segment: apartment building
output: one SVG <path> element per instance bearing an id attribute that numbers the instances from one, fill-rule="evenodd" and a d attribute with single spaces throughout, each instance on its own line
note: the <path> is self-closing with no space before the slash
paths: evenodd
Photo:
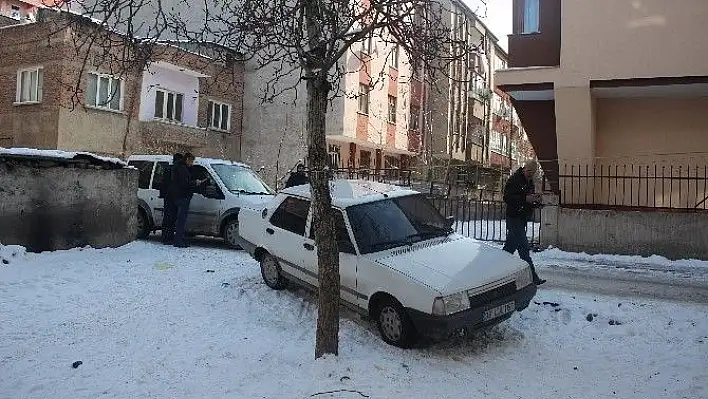
<path id="1" fill-rule="evenodd" d="M 549 184 L 548 189 L 562 193 L 562 201 L 570 203 L 643 207 L 705 207 L 704 169 L 708 162 L 708 112 L 708 42 L 705 38 L 708 3 L 704 0 L 687 0 L 676 3 L 659 0 L 617 2 L 613 0 L 514 0 L 513 17 L 513 33 L 509 38 L 509 69 L 496 72 L 497 83 L 512 99 L 542 164 Z"/>
<path id="2" fill-rule="evenodd" d="M 341 77 L 335 98 L 330 101 L 326 117 L 327 141 L 331 167 L 362 170 L 374 170 L 407 168 L 422 149 L 422 118 L 424 87 L 421 78 L 415 75 L 405 54 L 390 39 L 377 34 L 354 46 L 340 61 L 340 66 L 349 72 Z M 296 77 L 281 77 L 277 87 L 295 87 L 285 91 L 268 104 L 262 101 L 267 82 L 274 76 L 275 70 L 270 68 L 256 69 L 247 63 L 246 68 L 244 106 L 244 161 L 263 169 L 267 182 L 278 184 L 298 162 L 305 162 L 307 154 L 306 111 L 306 92 L 304 83 L 295 81 Z"/>
<path id="3" fill-rule="evenodd" d="M 528 142 L 523 142 L 526 136 L 520 133 L 524 130 L 507 95 L 496 89 L 493 71 L 507 68 L 507 54 L 499 45 L 496 37 L 469 7 L 461 2 L 453 2 L 450 8 L 445 11 L 449 13 L 450 28 L 456 40 L 466 40 L 468 45 L 477 47 L 479 51 L 451 65 L 447 73 L 438 72 L 429 77 L 436 82 L 436 90 L 431 89 L 427 98 L 430 112 L 425 114 L 428 129 L 425 134 L 427 156 L 423 160 L 435 170 L 434 175 L 439 178 L 448 171 L 448 162 L 466 178 L 457 177 L 470 183 L 488 187 L 508 176 L 511 167 L 533 157 L 533 150 Z"/>
<path id="4" fill-rule="evenodd" d="M 153 45 L 154 58 L 146 66 L 135 62 L 121 62 L 123 47 L 108 48 L 97 46 L 89 51 L 77 48 L 74 43 L 78 29 L 98 29 L 92 23 L 84 21 L 82 26 L 69 24 L 70 15 L 46 9 L 39 11 L 38 22 L 9 26 L 0 29 L 0 76 L 3 82 L 13 82 L 0 88 L 0 146 L 31 147 L 47 149 L 80 150 L 123 157 L 140 152 L 160 153 L 191 150 L 194 154 L 239 160 L 241 153 L 240 142 L 243 105 L 243 62 L 237 61 L 222 65 L 194 51 L 187 51 L 174 44 Z"/>

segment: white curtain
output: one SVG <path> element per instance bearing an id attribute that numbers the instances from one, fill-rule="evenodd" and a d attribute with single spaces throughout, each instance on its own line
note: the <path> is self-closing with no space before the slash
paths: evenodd
<path id="1" fill-rule="evenodd" d="M 524 3 L 523 26 L 523 34 L 532 33 L 540 32 L 539 27 L 539 0 L 525 0 Z"/>

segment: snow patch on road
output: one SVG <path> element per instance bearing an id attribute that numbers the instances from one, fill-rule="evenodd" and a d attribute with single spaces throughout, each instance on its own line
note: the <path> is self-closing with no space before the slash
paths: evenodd
<path id="1" fill-rule="evenodd" d="M 384 344 L 373 326 L 344 311 L 340 329 L 340 356 L 313 360 L 317 305 L 312 296 L 300 290 L 272 291 L 262 283 L 257 263 L 240 251 L 196 247 L 180 250 L 150 242 L 136 242 L 117 249 L 82 249 L 25 255 L 22 267 L 0 267 L 0 398 L 125 398 L 130 397 L 183 398 L 302 398 L 329 391 L 337 392 L 315 396 L 346 398 L 368 397 L 493 398 L 651 398 L 708 397 L 708 323 L 706 306 L 637 301 L 541 290 L 529 308 L 494 328 L 422 349 L 402 350 Z"/>

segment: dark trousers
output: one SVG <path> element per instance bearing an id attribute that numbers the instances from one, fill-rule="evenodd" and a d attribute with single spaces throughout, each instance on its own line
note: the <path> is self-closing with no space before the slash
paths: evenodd
<path id="1" fill-rule="evenodd" d="M 175 226 L 174 245 L 181 246 L 186 244 L 184 240 L 185 236 L 185 232 L 186 226 L 187 216 L 190 203 L 190 198 L 176 198 L 175 201 L 176 211 L 175 222 Z"/>
<path id="2" fill-rule="evenodd" d="M 531 268 L 534 280 L 538 280 L 538 276 L 535 269 L 533 262 L 530 256 L 530 250 L 527 235 L 526 237 L 527 227 L 527 220 L 520 218 L 511 218 L 507 217 L 506 222 L 506 241 L 503 250 L 512 254 L 518 250 L 520 258 L 528 263 Z"/>
<path id="3" fill-rule="evenodd" d="M 177 209 L 176 205 L 174 201 L 171 197 L 165 197 L 163 200 L 163 208 L 162 231 L 162 241 L 166 243 L 170 242 L 174 239 L 176 218 Z"/>

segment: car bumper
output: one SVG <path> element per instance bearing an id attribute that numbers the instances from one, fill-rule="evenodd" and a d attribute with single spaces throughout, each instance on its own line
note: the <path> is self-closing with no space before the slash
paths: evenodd
<path id="1" fill-rule="evenodd" d="M 238 244 L 242 249 L 248 253 L 255 259 L 255 252 L 257 248 L 258 247 L 254 244 L 246 240 L 239 236 L 236 240 Z"/>
<path id="2" fill-rule="evenodd" d="M 484 321 L 484 312 L 513 301 L 515 302 L 515 311 L 521 311 L 528 307 L 531 300 L 537 292 L 537 288 L 535 284 L 530 284 L 511 295 L 501 298 L 499 298 L 488 304 L 447 316 L 437 316 L 429 314 L 410 308 L 406 309 L 418 333 L 424 337 L 434 340 L 443 340 L 448 338 L 455 333 L 463 330 L 470 331 L 494 325 L 499 323 L 509 318 L 514 312 L 510 312 L 489 320 Z"/>

